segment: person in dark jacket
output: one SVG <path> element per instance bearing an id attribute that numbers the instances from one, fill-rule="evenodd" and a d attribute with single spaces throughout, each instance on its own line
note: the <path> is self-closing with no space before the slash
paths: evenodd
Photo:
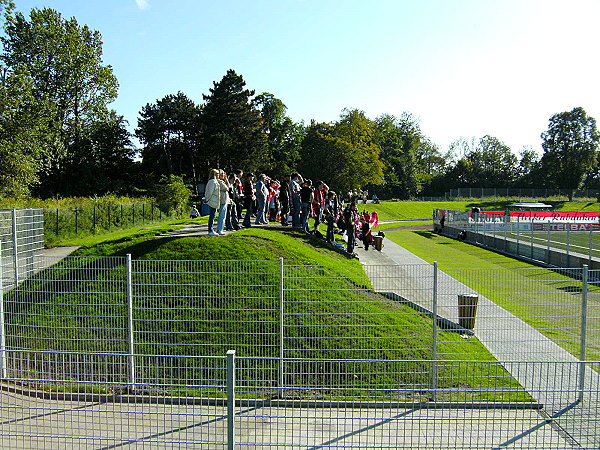
<path id="1" fill-rule="evenodd" d="M 244 217 L 243 226 L 247 228 L 251 227 L 252 208 L 254 201 L 254 175 L 251 173 L 247 173 L 243 184 L 244 200 L 244 206 L 246 209 L 246 213 Z"/>

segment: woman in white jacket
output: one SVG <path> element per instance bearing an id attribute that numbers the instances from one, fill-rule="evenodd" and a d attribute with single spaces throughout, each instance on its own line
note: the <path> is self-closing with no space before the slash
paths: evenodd
<path id="1" fill-rule="evenodd" d="M 223 230 L 225 221 L 226 209 L 228 197 L 227 190 L 227 186 L 221 179 L 220 170 L 216 169 L 210 169 L 208 177 L 209 178 L 205 190 L 205 197 L 204 201 L 208 204 L 210 211 L 208 223 L 208 235 L 212 236 L 216 236 L 220 234 L 225 234 Z M 217 231 L 214 230 L 214 221 L 217 210 L 219 210 L 219 216 L 217 226 Z M 223 197 L 223 189 L 225 192 L 226 198 Z"/>
<path id="2" fill-rule="evenodd" d="M 226 222 L 227 213 L 228 209 L 228 204 L 230 203 L 229 192 L 229 184 L 225 170 L 220 170 L 217 178 L 218 182 L 220 195 L 219 212 L 218 220 L 217 225 L 217 233 L 221 235 L 225 234 L 224 230 Z"/>

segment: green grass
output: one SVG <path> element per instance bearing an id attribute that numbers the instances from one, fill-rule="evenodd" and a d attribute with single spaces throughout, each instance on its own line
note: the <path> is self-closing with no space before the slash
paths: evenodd
<path id="1" fill-rule="evenodd" d="M 565 275 L 545 269 L 469 244 L 441 236 L 430 231 L 412 230 L 387 230 L 386 237 L 401 245 L 408 250 L 430 263 L 437 261 L 440 268 L 450 275 L 518 316 L 574 355 L 578 355 L 580 338 L 581 282 Z M 588 359 L 600 360 L 600 323 L 598 319 L 600 308 L 600 287 L 591 284 L 588 299 L 589 306 L 588 343 Z"/>
<path id="2" fill-rule="evenodd" d="M 591 253 L 592 257 L 596 258 L 600 257 L 600 233 L 596 232 L 582 231 L 565 232 L 561 231 L 535 231 L 533 232 L 510 232 L 506 233 L 508 238 L 519 240 L 520 245 L 527 246 L 532 242 L 538 246 L 549 247 L 562 250 L 566 253 L 567 249 L 571 253 L 577 253 L 587 255 Z M 504 232 L 495 233 L 500 237 L 504 236 Z"/>
<path id="3" fill-rule="evenodd" d="M 418 361 L 399 365 L 391 372 L 382 361 L 379 369 L 370 371 L 359 362 L 354 363 L 356 377 L 348 375 L 352 386 L 369 398 L 368 390 L 376 386 L 416 386 L 425 391 L 430 382 L 430 365 L 424 362 L 432 357 L 431 320 L 408 307 L 374 293 L 360 264 L 293 230 L 275 231 L 254 228 L 219 238 L 205 236 L 182 238 L 157 237 L 160 228 L 115 235 L 103 242 L 87 241 L 78 252 L 80 270 L 75 271 L 64 262 L 28 281 L 21 290 L 7 295 L 7 330 L 30 348 L 50 348 L 58 350 L 127 352 L 127 315 L 122 260 L 102 260 L 97 257 L 133 255 L 135 351 L 140 354 L 173 355 L 167 367 L 157 365 L 152 357 L 144 358 L 143 368 L 138 374 L 141 379 L 198 379 L 208 363 L 197 360 L 178 361 L 177 356 L 224 355 L 227 349 L 236 349 L 238 356 L 255 357 L 264 361 L 262 371 L 245 371 L 241 376 L 247 381 L 269 380 L 273 384 L 277 378 L 277 360 L 279 353 L 279 315 L 280 257 L 285 259 L 285 356 L 289 358 L 407 360 Z M 528 398 L 475 338 L 464 339 L 455 332 L 440 331 L 438 353 L 449 359 L 478 359 L 486 364 L 439 368 L 441 388 L 450 388 L 458 381 L 474 388 L 468 398 L 482 400 L 524 400 Z M 290 366 L 286 381 L 289 385 L 317 383 L 326 386 L 340 381 L 340 376 L 329 372 L 292 371 Z M 443 398 L 454 400 L 464 399 L 464 394 L 452 393 Z M 44 297 L 37 296 L 34 292 L 47 292 Z M 490 377 L 489 370 L 499 374 Z"/>

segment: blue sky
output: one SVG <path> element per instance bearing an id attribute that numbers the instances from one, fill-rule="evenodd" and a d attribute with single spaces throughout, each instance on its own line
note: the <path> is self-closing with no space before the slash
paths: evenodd
<path id="1" fill-rule="evenodd" d="M 398 115 L 407 110 L 420 119 L 422 131 L 444 150 L 458 137 L 479 138 L 489 133 L 510 145 L 515 152 L 528 145 L 541 152 L 540 134 L 547 128 L 550 115 L 580 106 L 600 121 L 600 71 L 597 24 L 600 13 L 600 0 L 193 0 L 15 0 L 17 9 L 27 14 L 32 7 L 50 7 L 103 34 L 104 63 L 111 65 L 120 83 L 119 98 L 111 106 L 128 120 L 133 131 L 140 107 L 180 90 L 200 104 L 214 81 L 219 81 L 229 68 L 236 70 L 257 93 L 270 92 L 287 104 L 289 116 L 294 120 L 335 122 L 344 108 L 362 109 L 371 119 L 383 113 Z"/>

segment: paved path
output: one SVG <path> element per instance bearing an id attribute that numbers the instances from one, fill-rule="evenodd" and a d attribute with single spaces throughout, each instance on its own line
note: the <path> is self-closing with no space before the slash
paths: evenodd
<path id="1" fill-rule="evenodd" d="M 556 428 L 548 426 L 536 428 L 542 419 L 537 410 L 477 409 L 431 409 L 422 407 L 381 409 L 353 408 L 313 408 L 237 405 L 236 410 L 236 448 L 358 448 L 462 449 L 519 448 L 542 449 L 573 448 Z M 0 448 L 92 448 L 97 449 L 122 448 L 188 448 L 196 446 L 209 449 L 225 449 L 227 440 L 227 408 L 222 405 L 196 405 L 54 401 L 23 397 L 16 394 L 0 393 Z M 513 442 L 516 435 L 523 435 L 523 439 Z"/>
<path id="2" fill-rule="evenodd" d="M 484 297 L 479 295 L 479 304 L 474 332 L 476 336 L 534 398 L 545 405 L 551 415 L 558 414 L 560 425 L 587 448 L 600 448 L 600 437 L 595 434 L 600 427 L 596 419 L 589 421 L 589 417 L 597 418 L 600 413 L 600 377 L 589 366 L 585 372 L 585 394 L 582 402 L 578 403 L 579 364 L 577 359 L 520 319 Z M 375 290 L 382 292 L 392 292 L 427 310 L 432 311 L 432 268 L 425 261 L 386 238 L 383 252 L 358 250 L 358 255 L 373 283 Z M 438 274 L 438 315 L 452 322 L 457 322 L 457 294 L 477 293 L 440 270 Z M 389 264 L 399 265 L 394 277 L 390 275 Z"/>

